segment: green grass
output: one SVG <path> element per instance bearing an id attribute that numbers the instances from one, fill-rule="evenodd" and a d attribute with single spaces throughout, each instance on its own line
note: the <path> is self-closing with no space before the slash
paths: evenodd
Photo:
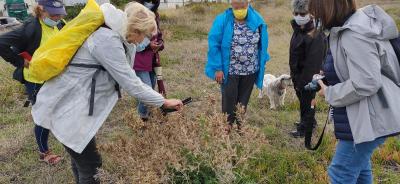
<path id="1" fill-rule="evenodd" d="M 314 152 L 305 150 L 303 140 L 291 138 L 288 133 L 295 128 L 293 123 L 299 119 L 298 114 L 299 104 L 292 89 L 288 90 L 285 106 L 277 110 L 270 110 L 268 99 L 257 99 L 258 92 L 254 90 L 249 105 L 245 126 L 248 133 L 241 137 L 234 134 L 229 137 L 224 136 L 220 118 L 214 113 L 220 111 L 220 90 L 217 84 L 204 76 L 204 67 L 207 50 L 207 33 L 215 15 L 223 11 L 228 6 L 223 4 L 197 4 L 175 10 L 160 12 L 165 37 L 166 49 L 160 54 L 168 97 L 183 98 L 191 96 L 195 100 L 180 114 L 174 114 L 164 118 L 156 116 L 152 119 L 146 130 L 142 132 L 143 124 L 139 119 L 135 108 L 136 101 L 125 94 L 97 135 L 98 142 L 104 161 L 103 168 L 105 183 L 172 183 L 214 183 L 261 184 L 290 183 L 298 184 L 309 183 L 328 183 L 327 168 L 334 154 L 336 142 L 330 125 L 320 148 Z M 22 108 L 25 98 L 23 86 L 11 79 L 13 67 L 0 60 L 0 146 L 0 183 L 73 183 L 73 179 L 68 156 L 60 143 L 50 136 L 50 148 L 65 157 L 65 161 L 61 164 L 53 167 L 37 162 L 38 156 L 32 129 L 33 123 L 30 114 L 30 108 Z M 289 22 L 292 16 L 284 1 L 279 1 L 276 6 L 259 4 L 256 6 L 269 25 L 271 61 L 267 65 L 267 73 L 278 74 L 288 73 L 288 45 L 291 33 Z M 395 184 L 400 182 L 400 142 L 398 138 L 392 138 L 372 156 L 375 183 Z M 325 120 L 328 106 L 321 97 L 317 97 L 318 137 Z M 399 5 L 392 5 L 384 8 L 399 22 Z"/>
<path id="2" fill-rule="evenodd" d="M 191 39 L 195 38 L 202 39 L 206 39 L 208 33 L 203 31 L 195 30 L 192 27 L 184 25 L 177 25 L 171 24 L 173 25 L 168 25 L 164 26 L 164 30 L 165 29 L 172 33 L 171 40 L 172 41 L 177 41 Z"/>

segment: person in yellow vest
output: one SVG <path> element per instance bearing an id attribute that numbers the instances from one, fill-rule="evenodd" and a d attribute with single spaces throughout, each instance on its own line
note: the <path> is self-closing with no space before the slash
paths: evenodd
<path id="1" fill-rule="evenodd" d="M 36 100 L 36 96 L 44 81 L 35 80 L 30 74 L 29 69 L 29 56 L 32 56 L 37 49 L 39 47 L 54 35 L 58 33 L 66 23 L 62 18 L 67 15 L 63 2 L 60 0 L 39 0 L 37 5 L 34 10 L 34 17 L 27 21 L 20 27 L 10 32 L 0 35 L 0 56 L 6 61 L 14 65 L 16 69 L 13 77 L 25 85 L 28 96 L 28 99 L 31 104 L 34 104 Z M 63 158 L 54 154 L 49 150 L 48 143 L 49 130 L 35 124 L 34 130 L 36 139 L 39 148 L 39 160 L 51 164 L 58 164 Z"/>

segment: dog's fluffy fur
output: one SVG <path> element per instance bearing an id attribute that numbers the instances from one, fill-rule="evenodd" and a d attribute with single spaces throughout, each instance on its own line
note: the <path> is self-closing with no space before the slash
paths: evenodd
<path id="1" fill-rule="evenodd" d="M 269 74 L 265 74 L 264 76 L 263 89 L 259 91 L 259 95 L 258 98 L 263 98 L 264 93 L 265 94 L 269 97 L 270 103 L 270 107 L 271 109 L 275 109 L 284 105 L 284 101 L 286 92 L 286 88 L 292 84 L 291 78 L 290 76 L 285 74 L 280 76 L 278 78 L 273 75 Z"/>

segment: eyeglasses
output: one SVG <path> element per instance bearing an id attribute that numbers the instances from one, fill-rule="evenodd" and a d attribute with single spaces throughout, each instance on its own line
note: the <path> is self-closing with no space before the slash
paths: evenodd
<path id="1" fill-rule="evenodd" d="M 296 16 L 301 15 L 299 16 L 304 17 L 309 13 L 302 13 L 294 12 L 294 14 L 293 12 L 294 16 Z"/>

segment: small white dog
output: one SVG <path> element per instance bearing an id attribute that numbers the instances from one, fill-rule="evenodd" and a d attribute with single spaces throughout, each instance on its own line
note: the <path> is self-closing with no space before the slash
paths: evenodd
<path id="1" fill-rule="evenodd" d="M 265 74 L 264 77 L 263 86 L 262 90 L 259 91 L 259 95 L 258 98 L 263 98 L 264 93 L 265 94 L 269 97 L 270 103 L 270 109 L 276 109 L 276 108 L 284 105 L 284 101 L 286 92 L 286 88 L 291 85 L 292 85 L 291 77 L 289 75 L 285 74 L 277 78 L 273 75 L 269 74 Z"/>

